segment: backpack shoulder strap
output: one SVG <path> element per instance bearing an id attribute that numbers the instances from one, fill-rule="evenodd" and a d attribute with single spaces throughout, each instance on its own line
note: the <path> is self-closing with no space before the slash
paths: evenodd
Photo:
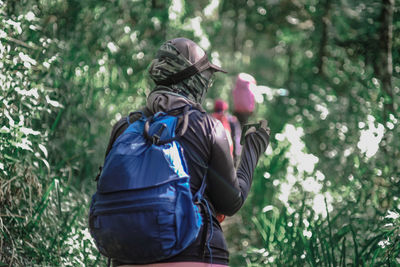
<path id="1" fill-rule="evenodd" d="M 145 116 L 143 111 L 137 111 L 133 112 L 129 113 L 130 114 L 126 117 L 126 121 L 128 125 L 130 125 L 134 122 L 140 119 Z M 131 123 L 131 120 L 132 116 L 134 120 Z"/>
<path id="2" fill-rule="evenodd" d="M 183 111 L 181 112 L 183 119 L 182 125 L 178 131 L 176 133 L 175 137 L 165 140 L 159 140 L 161 134 L 165 127 L 161 127 L 158 133 L 154 134 L 151 136 L 149 133 L 150 125 L 154 120 L 154 116 L 147 118 L 144 128 L 143 135 L 144 133 L 145 138 L 154 144 L 159 145 L 163 145 L 167 143 L 169 143 L 175 140 L 176 140 L 183 135 L 184 135 L 188 127 L 189 115 L 189 111 L 191 107 L 190 105 L 187 105 L 183 107 Z M 170 115 L 174 116 L 175 115 L 177 111 L 182 109 L 182 107 L 178 107 L 180 108 L 170 110 L 165 113 L 165 115 Z"/>

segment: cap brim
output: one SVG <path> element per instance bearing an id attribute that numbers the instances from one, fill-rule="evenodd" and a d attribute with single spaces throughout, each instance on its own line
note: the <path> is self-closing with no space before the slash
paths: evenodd
<path id="1" fill-rule="evenodd" d="M 210 62 L 209 63 L 209 67 L 213 69 L 218 72 L 228 73 L 228 72 L 224 70 L 220 67 Z"/>

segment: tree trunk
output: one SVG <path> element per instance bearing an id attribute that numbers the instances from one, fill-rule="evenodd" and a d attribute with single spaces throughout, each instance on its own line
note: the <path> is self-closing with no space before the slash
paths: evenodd
<path id="1" fill-rule="evenodd" d="M 382 92 L 384 96 L 383 117 L 382 122 L 386 130 L 380 145 L 387 160 L 386 165 L 392 169 L 392 173 L 398 173 L 398 164 L 393 164 L 392 159 L 395 158 L 398 150 L 391 147 L 391 143 L 389 138 L 391 130 L 387 127 L 387 123 L 389 120 L 389 115 L 395 112 L 396 107 L 395 107 L 392 83 L 393 64 L 392 63 L 392 49 L 393 27 L 394 0 L 382 0 L 382 7 L 380 19 L 380 31 L 378 59 L 375 63 L 376 73 L 382 83 Z M 386 209 L 393 204 L 391 202 L 395 193 L 395 192 L 390 189 L 383 200 L 382 198 L 381 205 L 382 209 Z M 397 185 L 387 178 L 387 180 L 395 189 Z"/>
<path id="2" fill-rule="evenodd" d="M 326 55 L 326 48 L 328 41 L 328 29 L 330 22 L 330 16 L 331 0 L 326 0 L 323 6 L 323 13 L 321 17 L 321 22 L 322 28 L 320 44 L 319 49 L 319 54 L 317 58 L 318 62 L 317 63 L 318 73 L 323 74 L 324 74 L 323 69 L 324 58 Z"/>
<path id="3" fill-rule="evenodd" d="M 382 0 L 382 9 L 380 19 L 381 25 L 379 46 L 380 48 L 379 60 L 378 61 L 379 77 L 382 82 L 382 89 L 385 95 L 384 106 L 384 121 L 386 122 L 390 113 L 394 113 L 394 104 L 392 84 L 392 73 L 393 69 L 392 60 L 392 49 L 393 27 L 393 20 L 394 0 Z"/>

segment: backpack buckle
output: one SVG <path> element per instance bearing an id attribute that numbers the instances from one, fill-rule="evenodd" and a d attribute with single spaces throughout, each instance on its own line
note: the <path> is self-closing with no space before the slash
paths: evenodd
<path id="1" fill-rule="evenodd" d="M 162 123 L 160 129 L 156 132 L 158 133 L 153 134 L 152 138 L 151 136 L 152 144 L 157 145 L 158 145 L 161 137 L 162 133 L 167 126 L 165 123 Z"/>

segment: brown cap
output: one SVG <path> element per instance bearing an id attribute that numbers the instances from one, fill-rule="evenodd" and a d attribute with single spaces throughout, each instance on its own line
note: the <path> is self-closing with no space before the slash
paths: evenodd
<path id="1" fill-rule="evenodd" d="M 174 39 L 168 41 L 186 58 L 193 64 L 195 64 L 204 58 L 204 62 L 198 66 L 200 72 L 209 68 L 211 68 L 218 72 L 228 73 L 220 67 L 214 64 L 209 61 L 204 50 L 194 42 L 192 40 L 185 38 L 174 38 L 176 39 Z"/>

